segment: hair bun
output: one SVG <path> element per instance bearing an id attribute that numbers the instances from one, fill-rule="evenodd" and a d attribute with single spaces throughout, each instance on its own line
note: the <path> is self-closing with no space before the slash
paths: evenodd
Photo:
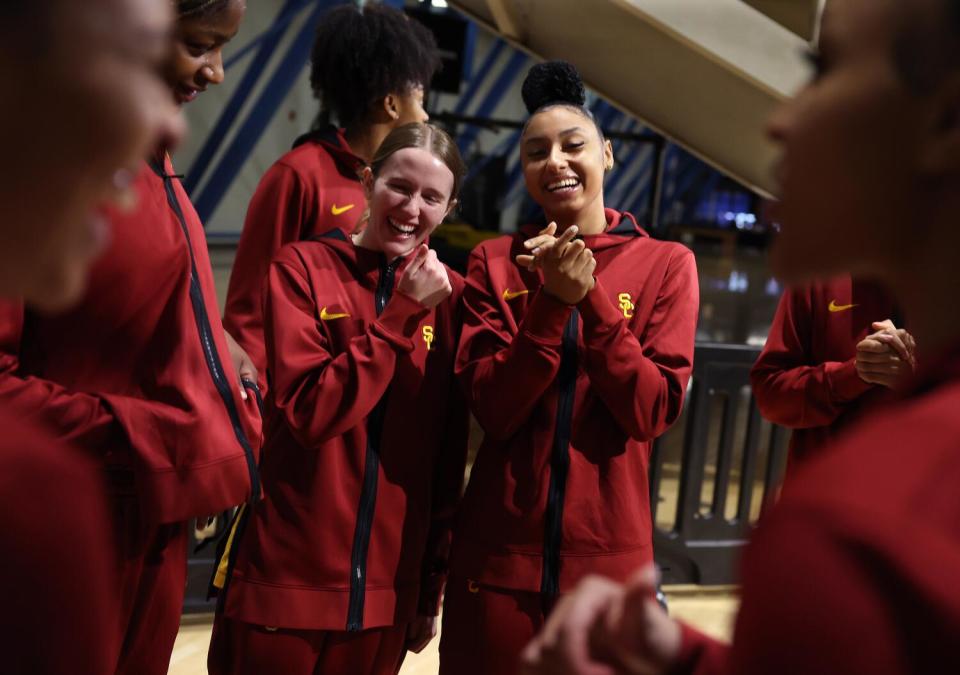
<path id="1" fill-rule="evenodd" d="M 583 107 L 586 97 L 583 82 L 577 70 L 570 63 L 563 61 L 550 61 L 534 65 L 528 73 L 523 83 L 521 92 L 523 100 L 530 114 L 545 106 L 553 104 L 569 104 Z"/>

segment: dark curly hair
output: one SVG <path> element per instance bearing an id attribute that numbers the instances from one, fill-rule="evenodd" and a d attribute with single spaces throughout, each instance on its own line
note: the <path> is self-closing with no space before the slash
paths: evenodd
<path id="1" fill-rule="evenodd" d="M 441 63 L 435 40 L 430 31 L 400 10 L 371 1 L 361 9 L 352 4 L 335 7 L 324 15 L 318 25 L 312 54 L 311 83 L 314 93 L 326 111 L 334 114 L 341 126 L 348 128 L 365 122 L 369 117 L 375 103 L 392 93 L 404 93 L 416 86 L 427 88 Z"/>
<path id="2" fill-rule="evenodd" d="M 563 106 L 575 110 L 592 122 L 602 141 L 604 136 L 592 112 L 585 106 L 586 92 L 581 76 L 573 65 L 564 61 L 550 61 L 536 64 L 529 71 L 522 85 L 521 94 L 531 119 L 537 113 L 556 106 Z"/>
<path id="3" fill-rule="evenodd" d="M 196 18 L 214 14 L 221 10 L 229 4 L 230 0 L 176 0 L 176 8 L 178 19 L 191 18 Z"/>

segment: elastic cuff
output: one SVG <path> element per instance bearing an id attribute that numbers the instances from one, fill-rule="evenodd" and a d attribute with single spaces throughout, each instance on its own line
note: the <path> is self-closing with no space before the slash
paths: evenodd
<path id="1" fill-rule="evenodd" d="M 541 288 L 536 293 L 520 326 L 521 331 L 540 341 L 552 344 L 561 345 L 564 329 L 573 308 L 554 297 Z"/>
<path id="2" fill-rule="evenodd" d="M 856 370 L 855 359 L 842 362 L 829 362 L 825 364 L 825 373 L 834 402 L 844 403 L 856 399 L 874 386 L 861 379 Z"/>
<path id="3" fill-rule="evenodd" d="M 599 279 L 597 279 L 593 287 L 578 305 L 583 322 L 584 331 L 604 331 L 609 330 L 616 326 L 625 318 L 622 311 L 611 303 L 608 296 Z"/>
<path id="4" fill-rule="evenodd" d="M 415 347 L 413 340 L 420 323 L 430 312 L 428 308 L 409 296 L 395 289 L 383 312 L 371 326 L 375 333 L 392 344 L 397 348 L 405 352 L 412 352 Z"/>
<path id="5" fill-rule="evenodd" d="M 702 655 L 713 639 L 690 626 L 684 622 L 680 620 L 681 638 L 681 646 L 675 662 L 667 671 L 669 675 L 683 675 L 694 672 Z"/>

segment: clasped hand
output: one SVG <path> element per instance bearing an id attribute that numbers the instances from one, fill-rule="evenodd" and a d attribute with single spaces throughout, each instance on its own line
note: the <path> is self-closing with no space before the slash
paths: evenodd
<path id="1" fill-rule="evenodd" d="M 530 270 L 542 268 L 544 280 L 544 290 L 565 304 L 574 305 L 580 302 L 595 285 L 594 272 L 596 268 L 596 259 L 583 240 L 575 238 L 579 231 L 578 227 L 574 225 L 569 227 L 557 237 L 557 224 L 552 222 L 535 236 L 524 242 L 524 248 L 530 253 L 518 255 L 516 259 L 517 264 Z"/>

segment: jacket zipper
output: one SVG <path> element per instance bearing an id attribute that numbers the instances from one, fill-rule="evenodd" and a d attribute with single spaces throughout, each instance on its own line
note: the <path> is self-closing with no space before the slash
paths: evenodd
<path id="1" fill-rule="evenodd" d="M 209 371 L 230 418 L 234 433 L 245 454 L 251 486 L 251 502 L 257 502 L 260 494 L 260 480 L 253 449 L 243 429 L 238 410 L 230 388 L 229 381 L 225 374 L 215 347 L 212 329 L 201 290 L 190 234 L 173 185 L 173 176 L 167 174 L 161 165 L 151 161 L 152 168 L 163 180 L 168 203 L 176 215 L 186 239 L 190 256 L 191 265 L 190 296 L 201 344 Z"/>
<path id="2" fill-rule="evenodd" d="M 351 556 L 350 589 L 346 630 L 351 633 L 363 630 L 367 558 L 376 502 L 380 459 L 379 450 L 384 419 L 389 391 L 389 387 L 369 415 L 367 421 L 367 437 L 364 473 Z M 387 264 L 385 258 L 381 264 L 381 269 L 375 296 L 375 306 L 377 317 L 382 313 L 392 294 L 395 273 L 401 259 Z"/>
<path id="3" fill-rule="evenodd" d="M 550 462 L 550 479 L 545 517 L 545 530 L 541 588 L 541 598 L 546 612 L 551 606 L 559 591 L 560 551 L 562 540 L 562 524 L 566 485 L 570 462 L 569 450 L 578 367 L 578 346 L 579 316 L 578 311 L 574 309 L 565 327 L 561 347 L 561 361 L 558 375 L 559 395 L 554 439 Z"/>

